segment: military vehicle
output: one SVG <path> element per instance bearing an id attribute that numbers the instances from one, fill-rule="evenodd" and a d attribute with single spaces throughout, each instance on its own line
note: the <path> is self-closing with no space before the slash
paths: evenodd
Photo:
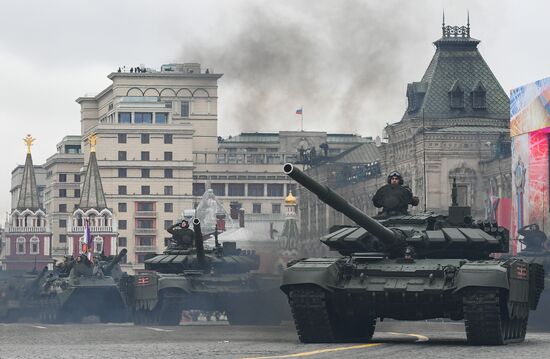
<path id="1" fill-rule="evenodd" d="M 525 247 L 522 251 L 517 254 L 517 257 L 522 259 L 528 263 L 536 263 L 543 266 L 545 275 L 544 280 L 546 289 L 542 292 L 537 310 L 531 316 L 529 323 L 529 327 L 550 331 L 550 250 L 547 246 L 549 245 L 547 236 L 539 227 L 537 224 L 530 224 L 518 230 L 518 233 L 523 236 L 519 240 Z"/>
<path id="2" fill-rule="evenodd" d="M 305 343 L 344 342 L 369 340 L 373 335 L 377 318 L 390 318 L 398 320 L 422 320 L 434 318 L 464 319 L 468 344 L 476 345 L 500 345 L 524 340 L 529 310 L 535 310 L 544 285 L 542 266 L 516 258 L 495 261 L 489 254 L 508 251 L 508 235 L 506 230 L 488 222 L 473 222 L 469 216 L 456 220 L 468 210 L 453 203 L 448 218 L 428 213 L 417 215 L 403 215 L 377 220 L 370 217 L 349 203 L 326 186 L 319 184 L 289 163 L 284 165 L 284 172 L 316 195 L 320 200 L 348 217 L 360 226 L 343 226 L 321 238 L 321 242 L 343 255 L 338 258 L 308 258 L 291 263 L 284 272 L 281 289 L 287 294 L 299 339 Z M 456 202 L 456 189 L 452 199 Z"/>
<path id="3" fill-rule="evenodd" d="M 83 317 L 95 315 L 99 317 L 101 322 L 121 322 L 127 320 L 127 310 L 124 300 L 117 283 L 120 278 L 111 274 L 120 272 L 119 262 L 126 254 L 127 250 L 123 248 L 118 255 L 107 257 L 98 257 L 93 264 L 84 262 L 83 255 L 69 266 L 71 270 L 55 271 L 47 278 L 40 291 L 37 301 L 40 307 L 39 314 L 41 322 L 47 323 L 80 322 Z"/>
<path id="4" fill-rule="evenodd" d="M 24 317 L 35 317 L 37 308 L 33 301 L 39 294 L 42 282 L 49 269 L 45 266 L 41 272 L 31 272 L 27 273 L 17 272 L 16 273 L 4 271 L 0 272 L 0 322 L 15 322 Z"/>
<path id="5" fill-rule="evenodd" d="M 285 296 L 279 290 L 280 276 L 251 272 L 258 269 L 260 264 L 259 256 L 251 251 L 246 251 L 236 248 L 236 243 L 227 241 L 220 245 L 215 232 L 215 247 L 205 248 L 199 220 L 193 219 L 195 245 L 183 248 L 175 246 L 168 246 L 164 253 L 145 260 L 145 269 L 123 280 L 128 282 L 122 284 L 127 297 L 127 301 L 133 312 L 134 325 L 179 325 L 183 310 L 222 311 L 226 313 L 229 323 L 233 325 L 278 325 L 288 307 Z"/>

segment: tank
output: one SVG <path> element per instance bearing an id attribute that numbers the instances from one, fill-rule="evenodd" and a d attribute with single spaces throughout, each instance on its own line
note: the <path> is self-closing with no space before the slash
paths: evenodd
<path id="1" fill-rule="evenodd" d="M 508 232 L 494 223 L 472 221 L 467 207 L 457 207 L 455 197 L 448 216 L 440 216 L 430 213 L 374 219 L 351 205 L 331 189 L 316 182 L 291 164 L 284 164 L 284 172 L 318 197 L 323 202 L 350 218 L 358 226 L 339 226 L 320 241 L 342 256 L 334 258 L 309 258 L 292 262 L 283 273 L 281 289 L 288 297 L 299 339 L 305 343 L 343 342 L 370 340 L 375 330 L 376 321 L 388 318 L 399 320 L 423 320 L 437 318 L 464 320 L 467 340 L 470 345 L 500 345 L 524 340 L 529 311 L 536 309 L 539 297 L 544 287 L 542 266 L 519 258 L 493 259 L 491 253 L 508 252 Z"/>
<path id="2" fill-rule="evenodd" d="M 111 274 L 121 272 L 119 262 L 126 254 L 127 250 L 123 248 L 117 256 L 102 256 L 96 257 L 94 263 L 87 263 L 84 255 L 71 262 L 66 262 L 63 270 L 56 270 L 48 276 L 43 284 L 36 300 L 39 304 L 39 317 L 42 323 L 80 322 L 85 316 L 98 316 L 101 322 L 121 322 L 127 320 L 127 308 L 118 286 L 119 277 Z"/>
<path id="3" fill-rule="evenodd" d="M 529 327 L 534 329 L 548 331 L 550 330 L 550 252 L 548 239 L 545 233 L 539 229 L 538 224 L 531 224 L 519 229 L 518 233 L 523 236 L 519 240 L 525 247 L 522 251 L 517 254 L 517 257 L 522 259 L 526 262 L 531 263 L 536 263 L 542 265 L 544 269 L 544 274 L 545 290 L 541 293 L 540 302 L 536 311 L 529 322 Z"/>
<path id="4" fill-rule="evenodd" d="M 145 260 L 145 269 L 125 278 L 127 299 L 133 313 L 134 325 L 179 325 L 183 310 L 198 310 L 206 312 L 225 312 L 231 325 L 278 325 L 288 309 L 285 296 L 279 290 L 281 276 L 253 272 L 260 267 L 260 258 L 253 251 L 237 249 L 235 242 L 218 243 L 217 232 L 214 231 L 215 243 L 213 248 L 205 248 L 199 219 L 194 218 L 193 223 L 195 245 L 185 249 L 180 249 L 169 246 L 163 253 Z"/>

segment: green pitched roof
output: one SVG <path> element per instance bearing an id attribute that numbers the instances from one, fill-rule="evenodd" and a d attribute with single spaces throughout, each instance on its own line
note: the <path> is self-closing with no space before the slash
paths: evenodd
<path id="1" fill-rule="evenodd" d="M 79 206 L 80 209 L 88 209 L 93 208 L 98 210 L 107 208 L 105 196 L 103 189 L 95 152 L 90 152 L 90 155 L 85 178 L 81 194 Z"/>
<path id="2" fill-rule="evenodd" d="M 30 153 L 27 153 L 26 159 L 24 167 L 20 190 L 17 205 L 17 209 L 22 210 L 29 209 L 35 211 L 39 209 L 38 193 L 35 174 L 34 169 L 32 158 Z"/>

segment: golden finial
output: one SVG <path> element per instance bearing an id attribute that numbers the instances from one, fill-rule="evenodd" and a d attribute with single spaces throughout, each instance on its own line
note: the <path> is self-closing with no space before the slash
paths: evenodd
<path id="1" fill-rule="evenodd" d="M 27 134 L 27 136 L 22 140 L 26 143 L 27 147 L 27 153 L 30 154 L 31 152 L 31 147 L 36 139 L 34 138 L 29 134 Z"/>
<path id="2" fill-rule="evenodd" d="M 290 205 L 296 205 L 296 197 L 293 196 L 291 191 L 289 191 L 289 195 L 285 198 L 285 204 Z"/>
<path id="3" fill-rule="evenodd" d="M 95 134 L 91 134 L 88 138 L 88 139 L 90 146 L 90 152 L 94 152 L 96 151 L 97 135 Z"/>

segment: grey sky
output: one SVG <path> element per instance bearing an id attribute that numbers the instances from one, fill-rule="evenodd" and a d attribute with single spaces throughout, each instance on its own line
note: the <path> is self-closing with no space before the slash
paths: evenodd
<path id="1" fill-rule="evenodd" d="M 481 40 L 480 51 L 505 90 L 550 75 L 547 58 L 550 51 L 544 40 L 550 26 L 547 18 L 550 8 L 549 1 L 467 0 L 384 0 L 309 1 L 301 0 L 139 1 L 75 0 L 33 1 L 20 0 L 2 4 L 0 15 L 0 115 L 3 137 L 0 143 L 0 190 L 0 211 L 4 213 L 10 209 L 10 171 L 18 164 L 24 163 L 25 149 L 22 139 L 28 132 L 38 139 L 32 149 L 35 164 L 44 163 L 64 135 L 80 133 L 79 107 L 74 100 L 85 93 L 98 92 L 109 85 L 107 74 L 122 65 L 133 66 L 140 64 L 157 68 L 168 62 L 199 62 L 224 74 L 219 83 L 219 135 L 226 136 L 245 131 L 275 131 L 300 128 L 299 117 L 293 114 L 298 107 L 304 106 L 305 129 L 356 133 L 367 136 L 379 135 L 385 123 L 398 121 L 404 111 L 406 83 L 420 80 L 434 52 L 432 42 L 441 36 L 441 11 L 445 8 L 447 24 L 464 26 L 468 8 L 470 13 L 472 36 Z"/>

